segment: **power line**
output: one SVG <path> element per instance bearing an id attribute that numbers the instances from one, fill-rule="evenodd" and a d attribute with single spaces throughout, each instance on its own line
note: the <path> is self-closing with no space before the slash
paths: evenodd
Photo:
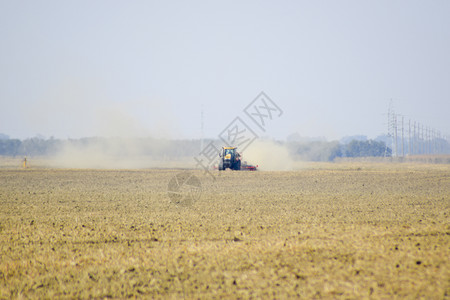
<path id="1" fill-rule="evenodd" d="M 395 113 L 393 106 L 393 102 L 391 99 L 389 103 L 387 118 L 388 118 L 388 130 L 387 135 L 388 139 L 391 143 L 392 153 L 392 157 L 403 157 L 407 155 L 423 155 L 450 154 L 450 139 L 449 135 L 443 134 L 438 130 L 415 121 L 408 118 L 407 123 L 407 132 L 405 135 L 405 116 Z M 386 144 L 385 156 L 387 156 L 388 145 Z"/>

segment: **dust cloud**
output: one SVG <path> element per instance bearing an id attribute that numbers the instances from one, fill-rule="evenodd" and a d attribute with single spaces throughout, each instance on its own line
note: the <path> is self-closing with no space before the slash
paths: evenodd
<path id="1" fill-rule="evenodd" d="M 113 169 L 132 169 L 155 168 L 189 168 L 193 167 L 193 163 L 192 156 L 178 152 L 176 143 L 168 140 L 161 140 L 149 138 L 90 138 L 85 139 L 65 141 L 57 152 L 49 158 L 49 163 L 50 167 L 65 168 Z"/>
<path id="2" fill-rule="evenodd" d="M 243 153 L 243 160 L 249 162 L 247 163 L 258 165 L 258 169 L 265 171 L 283 171 L 292 170 L 296 168 L 295 161 L 292 159 L 286 146 L 280 143 L 270 140 L 266 140 L 258 139 L 251 144 Z"/>
<path id="3" fill-rule="evenodd" d="M 88 138 L 64 141 L 50 160 L 50 166 L 61 168 L 119 169 L 167 168 L 195 168 L 193 157 L 198 155 L 200 140 L 174 140 L 150 138 L 135 138 L 111 137 L 109 138 Z M 282 171 L 299 169 L 299 162 L 292 158 L 286 145 L 272 140 L 256 140 L 242 153 L 244 161 L 257 166 L 260 171 Z"/>
<path id="4" fill-rule="evenodd" d="M 48 135 L 68 138 L 59 141 L 49 156 L 49 165 L 53 167 L 72 168 L 127 169 L 165 167 L 185 167 L 193 165 L 192 151 L 181 151 L 177 148 L 181 146 L 172 140 L 180 135 L 180 130 L 169 99 L 142 97 L 136 95 L 124 100 L 113 99 L 102 88 L 102 84 L 96 81 L 76 80 L 72 78 L 66 78 L 42 96 L 32 108 L 27 110 L 28 114 L 28 126 Z"/>

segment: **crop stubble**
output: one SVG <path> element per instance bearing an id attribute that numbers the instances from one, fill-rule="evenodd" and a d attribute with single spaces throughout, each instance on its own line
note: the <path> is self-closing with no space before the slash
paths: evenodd
<path id="1" fill-rule="evenodd" d="M 450 224 L 450 166 L 393 164 L 328 164 L 292 172 L 222 172 L 215 182 L 198 171 L 192 171 L 202 182 L 202 196 L 190 206 L 172 204 L 167 195 L 167 183 L 179 170 L 73 170 L 39 169 L 24 170 L 0 169 L 0 297 L 41 297 L 110 298 L 139 297 L 173 298 L 324 297 L 339 298 L 384 297 L 417 297 L 444 298 L 450 296 Z"/>

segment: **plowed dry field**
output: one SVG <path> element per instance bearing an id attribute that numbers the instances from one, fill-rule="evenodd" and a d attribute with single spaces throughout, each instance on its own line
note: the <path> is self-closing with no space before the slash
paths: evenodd
<path id="1" fill-rule="evenodd" d="M 170 201 L 168 194 L 168 183 L 181 170 L 136 170 L 0 169 L 0 298 L 217 298 L 385 298 L 425 298 L 442 299 L 450 297 L 450 165 L 390 164 L 313 164 L 302 170 L 285 172 L 222 172 L 215 180 L 199 171 L 189 171 L 201 181 L 202 193 L 191 203 Z M 179 192 L 188 194 L 188 188 Z"/>

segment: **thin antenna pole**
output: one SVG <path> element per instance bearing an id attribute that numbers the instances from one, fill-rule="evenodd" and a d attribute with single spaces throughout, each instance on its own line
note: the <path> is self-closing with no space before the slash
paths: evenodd
<path id="1" fill-rule="evenodd" d="M 387 134 L 388 139 L 386 140 L 385 151 L 385 155 L 383 156 L 387 157 L 388 141 L 391 135 L 391 115 L 390 117 L 391 111 L 391 107 L 392 101 L 391 101 L 388 107 L 387 120 L 388 121 L 387 124 L 388 129 Z"/>
<path id="2" fill-rule="evenodd" d="M 408 124 L 409 128 L 408 126 L 408 155 L 411 155 L 412 148 L 411 133 L 411 121 L 409 118 Z"/>
<path id="3" fill-rule="evenodd" d="M 402 116 L 402 120 L 401 135 L 401 139 L 402 143 L 401 145 L 402 153 L 402 157 L 406 156 L 405 155 L 404 150 L 404 116 Z"/>
<path id="4" fill-rule="evenodd" d="M 425 154 L 425 147 L 424 132 L 424 126 L 422 123 L 422 154 Z"/>
<path id="5" fill-rule="evenodd" d="M 421 148 L 420 131 L 420 124 L 421 123 L 417 122 L 417 145 L 416 150 L 417 148 L 416 154 L 421 154 Z"/>
<path id="6" fill-rule="evenodd" d="M 395 147 L 395 155 L 397 158 L 398 154 L 398 135 L 397 128 L 398 130 L 397 123 L 397 116 L 394 112 L 394 131 Z"/>
<path id="7" fill-rule="evenodd" d="M 203 103 L 201 106 L 201 135 L 200 139 L 201 137 L 200 144 L 200 151 L 203 151 L 204 135 L 204 120 Z"/>
<path id="8" fill-rule="evenodd" d="M 431 153 L 434 154 L 435 152 L 435 144 L 434 133 L 434 129 L 432 128 L 430 128 L 430 139 Z"/>

